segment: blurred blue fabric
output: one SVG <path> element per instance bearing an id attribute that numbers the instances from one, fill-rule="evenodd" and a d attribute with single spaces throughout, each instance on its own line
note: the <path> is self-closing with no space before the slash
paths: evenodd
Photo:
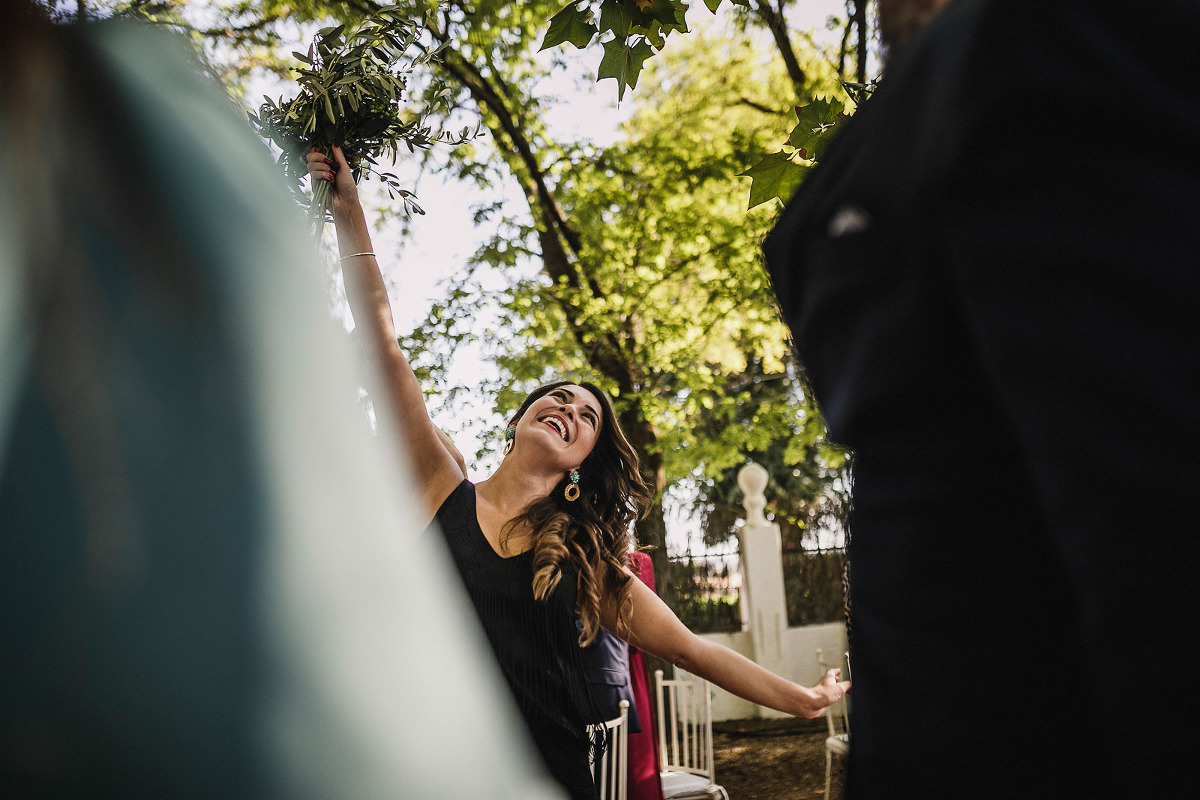
<path id="1" fill-rule="evenodd" d="M 417 505 L 385 420 L 373 439 L 356 402 L 355 360 L 329 316 L 319 259 L 265 151 L 218 88 L 207 82 L 184 42 L 125 23 L 7 32 L 12 65 L 0 95 L 0 409 L 0 797 L 558 797 L 537 765 L 436 540 L 418 544 Z"/>

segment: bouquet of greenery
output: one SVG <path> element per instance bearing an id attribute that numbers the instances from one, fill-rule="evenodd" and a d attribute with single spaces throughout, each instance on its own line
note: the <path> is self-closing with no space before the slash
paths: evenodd
<path id="1" fill-rule="evenodd" d="M 248 115 L 259 134 L 274 143 L 281 151 L 277 161 L 289 178 L 291 188 L 298 201 L 309 209 L 317 232 L 326 220 L 330 183 L 323 181 L 314 182 L 311 201 L 303 190 L 303 179 L 307 174 L 306 155 L 314 146 L 327 154 L 334 143 L 341 147 L 357 181 L 369 172 L 383 181 L 393 199 L 400 197 L 407 213 L 423 214 L 412 192 L 402 188 L 396 175 L 378 170 L 377 159 L 388 153 L 393 164 L 402 144 L 412 153 L 441 141 L 456 145 L 470 138 L 467 128 L 457 137 L 432 131 L 425 118 L 443 107 L 449 92 L 435 85 L 426 95 L 434 99 L 424 108 L 405 108 L 409 81 L 416 69 L 432 62 L 442 47 L 429 49 L 419 41 L 420 26 L 394 5 L 374 12 L 348 30 L 344 24 L 321 29 L 306 53 L 292 53 L 302 64 L 297 70 L 301 92 L 291 100 L 265 98 L 259 110 Z"/>

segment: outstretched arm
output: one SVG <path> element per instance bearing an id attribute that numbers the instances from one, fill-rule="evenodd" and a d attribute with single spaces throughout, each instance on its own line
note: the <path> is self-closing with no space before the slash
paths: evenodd
<path id="1" fill-rule="evenodd" d="M 809 689 L 778 676 L 730 649 L 695 635 L 681 622 L 659 597 L 638 579 L 631 581 L 632 608 L 629 617 L 629 643 L 749 701 L 797 716 L 812 719 L 843 696 L 850 688 L 850 681 L 840 681 L 840 669 L 829 669 L 819 683 Z M 606 597 L 601 609 L 602 625 L 616 634 L 616 603 L 614 598 Z"/>
<path id="2" fill-rule="evenodd" d="M 356 326 L 372 359 L 379 367 L 380 386 L 376 412 L 391 414 L 409 457 L 415 479 L 425 503 L 427 519 L 431 519 L 442 502 L 466 476 L 448 445 L 448 441 L 430 419 L 418 381 L 398 343 L 390 304 L 353 177 L 340 148 L 334 147 L 330 158 L 315 150 L 307 155 L 309 176 L 313 181 L 328 180 L 333 182 L 330 200 L 347 293 Z"/>

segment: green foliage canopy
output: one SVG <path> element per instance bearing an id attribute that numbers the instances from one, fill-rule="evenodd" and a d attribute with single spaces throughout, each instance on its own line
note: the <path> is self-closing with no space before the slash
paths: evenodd
<path id="1" fill-rule="evenodd" d="M 804 497 L 813 502 L 841 468 L 841 456 L 823 443 L 823 424 L 801 389 L 757 245 L 775 218 L 770 208 L 747 212 L 738 175 L 742 165 L 760 155 L 777 130 L 779 116 L 743 99 L 744 86 L 757 86 L 765 96 L 786 92 L 787 76 L 748 41 L 711 41 L 695 36 L 654 63 L 651 80 L 617 144 L 602 149 L 585 142 L 557 147 L 554 172 L 556 201 L 581 235 L 579 255 L 573 266 L 579 280 L 550 279 L 543 271 L 519 277 L 505 290 L 491 293 L 459 287 L 458 304 L 440 306 L 423 345 L 438 348 L 450 315 L 457 316 L 459 330 L 489 305 L 503 308 L 502 328 L 509 333 L 494 354 L 505 378 L 498 392 L 502 407 L 514 408 L 529 386 L 557 375 L 579 375 L 613 388 L 619 405 L 651 423 L 656 438 L 647 445 L 662 459 L 662 486 L 692 480 L 705 492 L 743 464 L 748 455 L 763 461 L 773 451 L 777 462 L 814 463 Z M 538 226 L 523 216 L 489 209 L 504 218 L 500 234 L 476 254 L 476 262 L 515 272 L 522 255 L 538 253 Z M 595 349 L 614 342 L 630 378 L 623 388 L 595 364 Z M 704 497 L 702 509 L 722 504 Z"/>
<path id="2" fill-rule="evenodd" d="M 840 473 L 839 457 L 823 443 L 823 427 L 799 380 L 760 260 L 758 242 L 773 221 L 773 206 L 745 210 L 746 181 L 737 175 L 766 155 L 770 141 L 778 141 L 795 93 L 795 74 L 805 77 L 805 89 L 831 96 L 837 89 L 835 72 L 822 57 L 802 49 L 797 68 L 785 70 L 753 37 L 735 36 L 716 43 L 691 36 L 645 64 L 652 77 L 640 86 L 636 113 L 614 146 L 556 141 L 545 121 L 550 101 L 541 81 L 560 62 L 535 55 L 547 21 L 565 9 L 560 2 L 407 2 L 396 3 L 413 19 L 422 18 L 429 47 L 446 46 L 437 69 L 446 82 L 450 109 L 475 110 L 492 134 L 492 141 L 465 145 L 434 165 L 487 188 L 501 183 L 521 192 L 524 208 L 509 202 L 477 209 L 478 220 L 490 220 L 497 230 L 421 328 L 405 339 L 428 390 L 456 396 L 443 368 L 457 344 L 472 336 L 491 336 L 502 382 L 496 387 L 471 387 L 471 393 L 495 394 L 500 410 L 510 412 L 530 385 L 560 374 L 594 379 L 613 393 L 622 423 L 642 458 L 645 477 L 660 491 L 671 483 L 690 482 L 713 509 L 728 499 L 711 494 L 748 457 L 779 464 L 777 477 L 799 468 L 813 479 L 812 499 L 831 489 Z M 252 41 L 284 18 L 344 22 L 378 7 L 370 2 L 328 4 L 306 0 L 244 0 L 236 27 Z M 654 543 L 664 527 L 661 505 L 638 530 L 643 541 Z M 500 309 L 491 334 L 474 326 L 484 308 Z M 497 290 L 480 279 L 484 273 L 506 275 L 508 284 Z M 628 36 L 642 36 L 652 49 L 657 40 L 630 21 Z M 582 40 L 578 19 L 556 23 Z M 598 29 L 606 17 L 602 4 L 591 15 Z M 667 20 L 663 5 L 661 26 L 686 30 Z M 638 80 L 630 66 L 623 81 Z M 621 31 L 622 17 L 607 17 Z"/>

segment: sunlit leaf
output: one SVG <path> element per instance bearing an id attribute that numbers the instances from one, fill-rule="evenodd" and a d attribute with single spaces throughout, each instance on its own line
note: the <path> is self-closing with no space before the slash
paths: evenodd
<path id="1" fill-rule="evenodd" d="M 548 29 L 539 50 L 544 50 L 568 42 L 578 48 L 586 47 L 598 30 L 591 13 L 586 7 L 581 11 L 576 2 L 569 3 L 550 19 Z"/>
<path id="2" fill-rule="evenodd" d="M 826 98 L 814 98 L 810 103 L 796 109 L 798 122 L 789 136 L 788 143 L 793 147 L 804 152 L 804 158 L 813 161 L 818 161 L 833 139 L 832 135 L 843 116 L 841 105 Z"/>
<path id="3" fill-rule="evenodd" d="M 639 38 L 635 44 L 631 45 L 615 39 L 604 43 L 604 55 L 597 74 L 597 81 L 613 77 L 618 83 L 618 98 L 622 99 L 626 87 L 636 87 L 637 80 L 646 59 L 653 55 L 653 50 L 647 41 Z"/>
<path id="4" fill-rule="evenodd" d="M 786 203 L 810 169 L 808 165 L 798 164 L 790 154 L 782 151 L 766 155 L 757 163 L 739 174 L 739 177 L 748 177 L 752 180 L 748 207 L 752 208 L 776 198 Z"/>
<path id="5" fill-rule="evenodd" d="M 617 2 L 607 2 L 602 5 L 599 26 L 600 31 L 612 31 L 618 39 L 623 41 L 628 37 L 633 19 L 625 3 Z"/>

